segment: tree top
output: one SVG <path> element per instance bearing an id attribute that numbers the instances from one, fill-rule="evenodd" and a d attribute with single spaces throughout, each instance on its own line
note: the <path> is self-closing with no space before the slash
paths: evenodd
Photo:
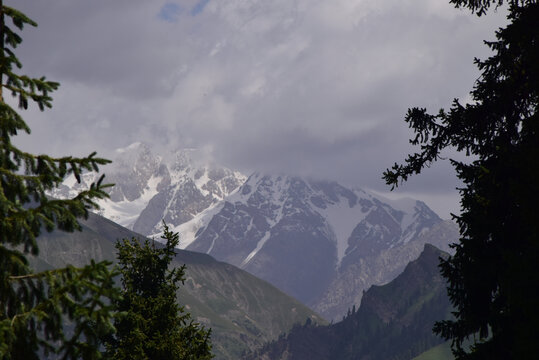
<path id="1" fill-rule="evenodd" d="M 491 5 L 494 5 L 496 9 L 504 4 L 504 0 L 450 0 L 451 5 L 452 3 L 457 8 L 468 8 L 473 13 L 479 16 L 486 14 Z M 505 0 L 511 6 L 524 6 L 538 2 L 536 0 Z"/>

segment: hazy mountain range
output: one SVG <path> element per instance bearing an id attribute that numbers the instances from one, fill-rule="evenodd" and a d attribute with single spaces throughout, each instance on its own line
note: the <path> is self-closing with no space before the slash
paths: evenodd
<path id="1" fill-rule="evenodd" d="M 354 307 L 341 322 L 325 326 L 308 323 L 303 326 L 295 326 L 290 333 L 248 355 L 243 359 L 262 360 L 324 360 L 328 359 L 351 360 L 389 359 L 400 360 L 410 360 L 444 341 L 432 333 L 432 327 L 435 321 L 450 318 L 451 307 L 446 292 L 446 285 L 438 270 L 439 257 L 448 256 L 433 246 L 427 244 L 419 258 L 408 264 L 402 274 L 388 284 L 381 286 L 373 286 L 364 294 L 362 304 L 356 312 Z M 446 354 L 438 356 L 437 360 L 452 358 Z"/>
<path id="2" fill-rule="evenodd" d="M 99 213 L 113 221 L 93 215 L 85 222 L 82 234 L 52 233 L 43 236 L 37 266 L 60 266 L 66 263 L 80 265 L 92 259 L 114 258 L 113 242 L 118 238 L 137 236 L 132 230 L 159 240 L 161 221 L 165 220 L 174 231 L 180 232 L 180 248 L 174 265 L 187 264 L 187 280 L 180 293 L 180 300 L 198 321 L 213 329 L 214 349 L 218 359 L 237 359 L 244 353 L 269 359 L 310 359 L 312 354 L 297 352 L 304 340 L 321 354 L 335 354 L 344 359 L 357 351 L 369 358 L 411 358 L 439 343 L 430 333 L 432 320 L 447 316 L 447 299 L 439 293 L 443 287 L 436 268 L 438 252 L 429 243 L 449 252 L 448 245 L 458 239 L 458 230 L 453 222 L 443 220 L 424 203 L 413 199 L 389 200 L 358 187 L 350 188 L 334 182 L 285 175 L 257 173 L 246 176 L 239 172 L 206 162 L 202 154 L 195 149 L 185 149 L 163 156 L 155 155 L 147 144 L 136 143 L 126 148 L 116 150 L 115 165 L 107 173 L 107 181 L 117 184 L 110 190 L 110 200 L 102 201 Z M 80 185 L 70 178 L 51 195 L 60 197 L 71 196 L 94 180 L 93 175 L 85 174 Z M 396 341 L 395 354 L 384 353 L 385 341 Z M 345 319 L 328 328 L 322 326 L 325 320 L 338 321 Z M 347 340 L 360 345 L 346 345 Z M 426 265 L 429 269 L 426 276 L 423 272 Z M 344 347 L 337 352 L 336 344 Z M 382 287 L 370 286 L 390 283 Z"/>
<path id="3" fill-rule="evenodd" d="M 268 283 L 234 266 L 218 261 L 207 255 L 178 249 L 171 266 L 187 265 L 185 285 L 181 286 L 178 294 L 180 303 L 190 312 L 196 321 L 212 329 L 211 338 L 216 359 L 237 359 L 246 351 L 253 350 L 268 341 L 276 339 L 281 333 L 286 332 L 295 324 L 309 321 L 322 324 L 327 323 L 321 317 L 305 306 Z M 76 266 L 81 266 L 89 263 L 91 259 L 115 261 L 116 251 L 114 245 L 117 239 L 136 237 L 144 237 L 98 215 L 90 214 L 88 220 L 81 222 L 83 226 L 82 232 L 68 233 L 57 231 L 42 234 L 39 238 L 40 253 L 37 258 L 32 259 L 33 266 L 39 269 L 62 267 L 69 263 Z"/>
<path id="4" fill-rule="evenodd" d="M 231 265 L 217 261 L 208 255 L 179 249 L 171 266 L 187 264 L 186 279 L 178 294 L 180 303 L 191 313 L 195 320 L 212 329 L 212 344 L 216 359 L 314 359 L 407 359 L 424 352 L 421 359 L 451 360 L 447 345 L 437 346 L 442 340 L 432 335 L 431 328 L 434 321 L 447 318 L 450 309 L 445 290 L 445 284 L 438 272 L 438 257 L 447 255 L 427 243 L 419 258 L 407 265 L 403 273 L 387 285 L 371 287 L 365 294 L 359 310 L 354 306 L 340 322 L 327 326 L 325 321 L 298 301 L 286 295 L 271 285 Z M 82 222 L 82 232 L 68 233 L 58 231 L 42 234 L 39 239 L 40 256 L 31 260 L 34 267 L 40 269 L 64 266 L 66 264 L 83 265 L 92 260 L 115 260 L 114 242 L 119 238 L 143 237 L 97 215 L 91 214 L 87 220 Z"/>
<path id="5" fill-rule="evenodd" d="M 220 260 L 233 264 L 269 282 L 313 308 L 328 319 L 337 319 L 349 308 L 360 303 L 363 292 L 373 284 L 382 284 L 391 280 L 401 272 L 409 261 L 417 258 L 425 243 L 429 242 L 446 249 L 448 244 L 456 239 L 457 232 L 453 223 L 443 221 L 422 202 L 413 200 L 391 201 L 377 197 L 361 189 L 348 189 L 335 182 L 314 181 L 295 177 L 254 174 L 233 194 L 225 199 L 220 209 L 200 231 L 187 249 L 209 254 Z"/>
<path id="6" fill-rule="evenodd" d="M 243 174 L 219 166 L 207 164 L 203 159 L 203 154 L 195 149 L 182 149 L 164 156 L 154 154 L 149 145 L 142 143 L 134 143 L 127 147 L 116 150 L 112 167 L 106 172 L 106 182 L 116 184 L 110 191 L 110 200 L 100 201 L 100 209 L 97 213 L 123 226 L 146 236 L 160 233 L 162 219 L 174 228 L 191 220 L 204 211 L 211 208 L 240 186 L 247 179 Z M 83 175 L 80 185 L 73 176 L 67 178 L 61 186 L 50 194 L 56 197 L 67 197 L 72 196 L 95 180 L 95 174 L 89 173 Z M 186 243 L 187 231 L 182 231 L 182 243 Z"/>
<path id="7" fill-rule="evenodd" d="M 163 218 L 175 231 L 180 232 L 180 247 L 186 249 L 211 255 L 215 258 L 243 269 L 271 283 L 315 310 L 328 319 L 339 319 L 352 305 L 359 305 L 363 292 L 374 284 L 384 284 L 396 277 L 410 261 L 417 257 L 427 242 L 449 251 L 448 244 L 457 241 L 458 233 L 455 223 L 441 220 L 425 203 L 411 199 L 389 200 L 358 187 L 349 188 L 335 182 L 282 175 L 255 173 L 247 177 L 239 172 L 206 162 L 201 153 L 192 149 L 184 149 L 165 156 L 154 155 L 149 145 L 137 143 L 116 151 L 115 165 L 107 175 L 107 180 L 116 184 L 110 193 L 111 199 L 101 203 L 100 214 L 116 222 L 145 235 L 158 235 Z M 52 196 L 67 196 L 74 194 L 79 186 L 72 178 L 63 184 Z M 94 179 L 89 174 L 83 178 L 83 186 Z"/>

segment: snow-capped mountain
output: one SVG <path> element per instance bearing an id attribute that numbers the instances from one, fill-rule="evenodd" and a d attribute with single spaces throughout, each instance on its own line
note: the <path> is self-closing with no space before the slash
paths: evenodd
<path id="1" fill-rule="evenodd" d="M 418 257 L 426 241 L 448 251 L 447 245 L 459 238 L 455 223 L 444 222 L 422 202 L 410 199 L 388 200 L 359 188 L 349 189 L 335 182 L 310 180 L 298 177 L 269 175 L 256 173 L 247 178 L 240 173 L 201 161 L 196 150 L 183 149 L 164 158 L 153 154 L 149 146 L 139 142 L 116 151 L 112 169 L 106 169 L 106 181 L 117 184 L 110 190 L 110 200 L 100 202 L 100 214 L 139 233 L 159 239 L 162 219 L 180 235 L 180 248 L 206 253 L 220 260 L 237 266 L 269 282 L 313 308 L 328 319 L 336 319 L 361 300 L 362 293 L 374 284 L 383 284 L 395 278 L 408 263 Z M 85 174 L 80 185 L 71 177 L 52 195 L 58 197 L 71 196 L 94 181 L 94 175 Z"/>
<path id="2" fill-rule="evenodd" d="M 341 282 L 343 275 L 351 279 L 356 277 L 362 281 L 346 282 L 354 294 L 351 298 L 355 300 L 372 284 L 389 282 L 403 269 L 407 262 L 418 256 L 426 240 L 438 237 L 428 235 L 442 220 L 422 202 L 409 199 L 394 201 L 387 200 L 360 189 L 349 189 L 334 182 L 313 181 L 297 177 L 264 175 L 258 173 L 251 176 L 235 193 L 228 197 L 203 228 L 199 230 L 194 240 L 186 249 L 207 253 L 218 259 L 238 266 L 268 281 L 329 317 L 334 317 L 333 308 L 338 314 L 341 305 L 326 295 L 328 290 Z M 385 258 L 391 253 L 400 259 L 388 259 L 389 263 L 380 260 Z M 446 244 L 456 239 L 443 239 Z"/>
<path id="3" fill-rule="evenodd" d="M 105 182 L 114 184 L 109 193 L 110 199 L 99 201 L 100 208 L 97 213 L 143 235 L 152 235 L 161 233 L 161 223 L 164 219 L 173 229 L 184 223 L 197 218 L 203 211 L 213 207 L 241 185 L 247 179 L 241 173 L 207 163 L 199 159 L 197 149 L 182 149 L 170 154 L 166 159 L 161 156 L 153 154 L 149 144 L 135 143 L 125 148 L 117 149 L 114 154 L 112 167 L 106 169 Z M 93 173 L 83 174 L 80 185 L 72 175 L 50 195 L 57 197 L 66 197 L 73 196 L 96 179 Z"/>

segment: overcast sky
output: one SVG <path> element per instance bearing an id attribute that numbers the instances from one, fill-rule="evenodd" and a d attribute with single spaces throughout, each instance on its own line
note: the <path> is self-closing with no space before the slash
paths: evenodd
<path id="1" fill-rule="evenodd" d="M 408 106 L 420 106 L 436 112 L 457 97 L 465 101 L 479 73 L 473 64 L 473 56 L 486 57 L 489 53 L 482 40 L 494 40 L 494 30 L 505 23 L 502 11 L 479 18 L 439 0 L 183 0 L 176 1 L 142 0 L 6 0 L 7 4 L 22 10 L 40 24 L 37 29 L 28 28 L 23 34 L 24 42 L 19 51 L 26 73 L 59 81 L 62 87 L 54 95 L 54 109 L 41 113 L 34 108 L 23 115 L 32 129 L 32 136 L 21 136 L 15 141 L 27 151 L 82 155 L 95 150 L 106 157 L 115 149 L 139 140 L 154 144 L 161 150 L 185 147 L 203 148 L 219 163 L 248 173 L 254 170 L 291 173 L 329 179 L 382 192 L 389 191 L 380 176 L 384 170 L 413 150 L 407 143 L 412 134 L 403 121 Z M 457 210 L 456 176 L 448 163 L 434 165 L 402 186 L 397 194 L 411 194 L 424 200 L 445 218 Z"/>

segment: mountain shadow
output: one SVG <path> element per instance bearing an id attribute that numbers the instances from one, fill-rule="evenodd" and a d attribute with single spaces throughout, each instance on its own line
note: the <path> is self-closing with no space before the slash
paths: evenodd
<path id="1" fill-rule="evenodd" d="M 402 274 L 388 284 L 381 286 L 372 286 L 363 296 L 361 305 L 356 312 L 354 307 L 341 322 L 326 326 L 317 325 L 307 320 L 303 326 L 297 325 L 286 335 L 245 356 L 245 360 L 249 359 L 314 360 L 332 359 L 347 360 L 409 360 L 444 341 L 432 333 L 432 328 L 435 321 L 449 318 L 451 307 L 446 292 L 446 285 L 438 270 L 439 258 L 448 255 L 432 245 L 426 244 L 418 259 L 409 263 Z"/>
<path id="2" fill-rule="evenodd" d="M 217 261 L 209 255 L 182 250 L 177 250 L 177 255 L 170 266 L 187 265 L 185 283 L 178 292 L 179 301 L 196 321 L 213 330 L 211 337 L 215 359 L 238 359 L 242 353 L 252 350 L 278 337 L 280 333 L 290 330 L 295 323 L 303 323 L 307 320 L 317 323 L 327 323 L 321 317 L 305 306 L 268 283 L 250 274 L 231 265 Z M 91 213 L 89 219 L 80 222 L 83 228 L 82 232 L 69 233 L 58 231 L 42 234 L 38 240 L 40 255 L 32 260 L 32 266 L 39 270 L 62 267 L 68 264 L 82 266 L 89 263 L 91 259 L 116 261 L 115 243 L 117 239 L 137 237 L 143 237 L 109 220 Z"/>

